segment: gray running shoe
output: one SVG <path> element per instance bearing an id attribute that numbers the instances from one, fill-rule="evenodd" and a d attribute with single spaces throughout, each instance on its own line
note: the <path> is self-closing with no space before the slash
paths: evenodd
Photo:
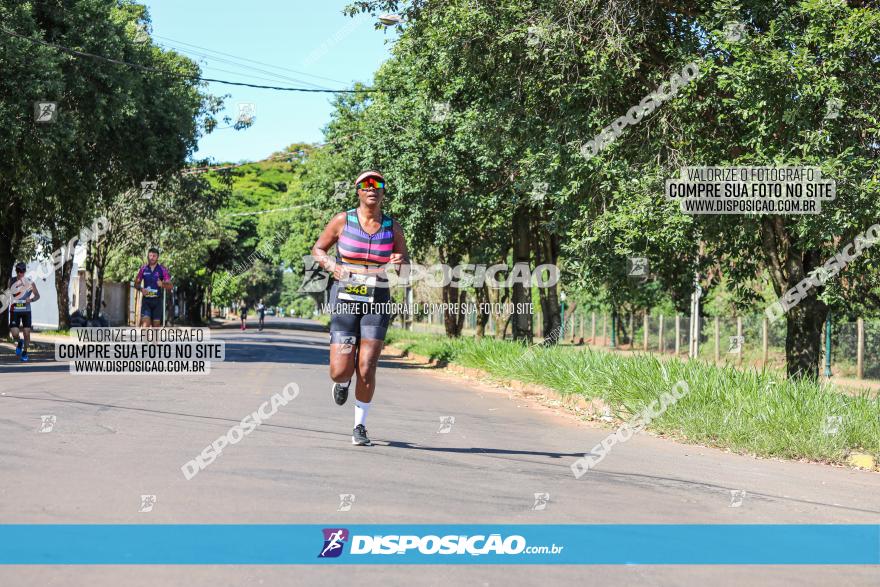
<path id="1" fill-rule="evenodd" d="M 353 429 L 352 443 L 353 445 L 366 446 L 371 446 L 371 441 L 367 436 L 367 432 L 364 425 L 358 425 Z"/>

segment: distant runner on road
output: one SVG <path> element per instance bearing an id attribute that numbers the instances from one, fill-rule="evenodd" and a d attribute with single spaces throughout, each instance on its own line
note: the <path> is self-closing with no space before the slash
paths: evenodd
<path id="1" fill-rule="evenodd" d="M 163 297 L 159 289 L 171 290 L 173 286 L 170 281 L 171 277 L 167 269 L 158 263 L 159 253 L 158 249 L 152 247 L 148 253 L 148 263 L 142 266 L 138 272 L 134 284 L 135 288 L 143 293 L 141 308 L 141 328 L 162 327 L 165 309 Z"/>
<path id="2" fill-rule="evenodd" d="M 259 320 L 259 331 L 262 331 L 264 327 L 264 324 L 266 309 L 262 299 L 260 299 L 256 307 L 256 310 L 258 314 Z"/>
<path id="3" fill-rule="evenodd" d="M 370 446 L 365 422 L 375 390 L 375 372 L 390 320 L 388 309 L 376 305 L 389 303 L 391 295 L 383 266 L 390 263 L 398 266 L 409 262 L 403 231 L 397 222 L 382 212 L 381 206 L 385 193 L 385 179 L 378 171 L 364 171 L 355 181 L 359 207 L 338 214 L 328 223 L 312 249 L 312 254 L 318 263 L 335 278 L 329 297 L 332 313 L 330 328 L 330 361 L 331 393 L 338 406 L 346 402 L 352 375 L 357 372 L 355 396 L 355 426 L 352 437 L 352 444 Z M 333 260 L 326 252 L 336 244 L 337 258 Z"/>
<path id="4" fill-rule="evenodd" d="M 247 327 L 246 320 L 247 322 L 248 306 L 246 302 L 244 299 L 242 299 L 239 306 L 239 312 L 241 323 L 241 330 L 245 331 Z"/>
<path id="5" fill-rule="evenodd" d="M 20 262 L 15 265 L 16 276 L 10 279 L 9 288 L 13 296 L 9 311 L 10 334 L 16 343 L 16 354 L 26 363 L 29 359 L 28 351 L 32 326 L 31 303 L 39 301 L 40 295 L 33 281 L 25 277 L 26 269 L 26 263 Z M 23 340 L 20 336 L 20 330 L 23 335 Z"/>

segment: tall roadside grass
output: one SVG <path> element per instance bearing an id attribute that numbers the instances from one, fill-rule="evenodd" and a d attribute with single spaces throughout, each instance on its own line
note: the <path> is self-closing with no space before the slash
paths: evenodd
<path id="1" fill-rule="evenodd" d="M 660 361 L 649 355 L 622 356 L 583 348 L 526 346 L 512 342 L 489 339 L 449 339 L 442 336 L 391 329 L 386 340 L 397 348 L 451 363 L 482 369 L 500 379 L 515 380 L 543 385 L 564 394 L 578 394 L 588 399 L 602 398 L 622 420 L 639 411 L 681 379 L 687 382 L 690 392 L 649 425 L 653 431 L 683 440 L 761 456 L 843 463 L 850 452 L 866 452 L 880 459 L 880 397 L 871 398 L 866 391 L 856 396 L 839 393 L 829 384 L 780 379 L 776 374 L 711 365 L 698 361 Z"/>

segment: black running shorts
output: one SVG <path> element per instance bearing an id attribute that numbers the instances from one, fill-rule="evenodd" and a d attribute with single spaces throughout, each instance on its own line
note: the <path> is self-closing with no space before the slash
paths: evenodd
<path id="1" fill-rule="evenodd" d="M 24 312 L 12 310 L 10 314 L 10 328 L 23 328 L 32 329 L 32 314 L 28 311 Z"/>
<path id="2" fill-rule="evenodd" d="M 161 321 L 163 318 L 163 301 L 162 297 L 145 297 L 142 299 L 141 310 L 141 317 L 149 318 L 153 321 Z"/>
<path id="3" fill-rule="evenodd" d="M 390 288 L 376 287 L 373 303 L 338 300 L 339 282 L 334 282 L 331 288 L 329 299 L 331 306 L 331 320 L 330 324 L 331 344 L 352 344 L 351 337 L 356 341 L 363 339 L 384 340 L 390 323 L 390 315 L 387 308 L 387 304 L 390 300 Z"/>

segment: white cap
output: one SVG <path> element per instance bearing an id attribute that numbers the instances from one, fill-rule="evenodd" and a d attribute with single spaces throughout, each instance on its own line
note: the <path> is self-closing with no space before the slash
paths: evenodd
<path id="1" fill-rule="evenodd" d="M 355 181 L 355 186 L 359 183 L 369 177 L 375 177 L 385 183 L 385 179 L 383 175 L 377 171 L 366 171 L 361 173 Z"/>

